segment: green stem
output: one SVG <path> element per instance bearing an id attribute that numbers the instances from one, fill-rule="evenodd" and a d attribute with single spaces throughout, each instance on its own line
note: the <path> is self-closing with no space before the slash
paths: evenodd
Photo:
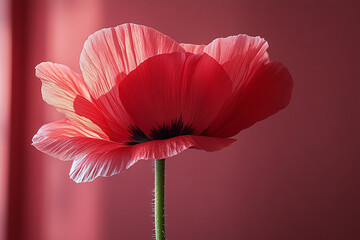
<path id="1" fill-rule="evenodd" d="M 155 209 L 154 207 L 155 215 L 155 230 L 156 240 L 165 240 L 165 223 L 164 202 L 164 187 L 165 165 L 165 159 L 156 159 L 155 162 Z"/>

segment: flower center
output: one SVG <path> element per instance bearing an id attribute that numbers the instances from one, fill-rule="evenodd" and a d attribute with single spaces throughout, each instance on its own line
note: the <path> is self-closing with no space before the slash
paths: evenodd
<path id="1" fill-rule="evenodd" d="M 169 124 L 159 124 L 151 129 L 149 134 L 147 135 L 137 126 L 130 125 L 128 129 L 129 134 L 129 140 L 131 141 L 124 143 L 127 145 L 134 145 L 145 142 L 153 140 L 160 140 L 172 138 L 177 136 L 186 135 L 191 135 L 195 132 L 191 124 L 184 124 L 181 115 L 178 119 L 173 121 Z"/>

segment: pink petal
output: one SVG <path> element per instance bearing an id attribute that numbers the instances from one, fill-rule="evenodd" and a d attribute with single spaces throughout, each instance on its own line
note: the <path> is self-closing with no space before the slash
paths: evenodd
<path id="1" fill-rule="evenodd" d="M 201 149 L 207 151 L 216 151 L 228 146 L 236 140 L 232 139 L 215 138 L 202 136 L 192 136 L 186 135 L 164 140 L 151 141 L 123 148 L 119 148 L 106 152 L 98 153 L 94 152 L 93 154 L 87 155 L 79 160 L 74 161 L 70 173 L 70 177 L 76 182 L 88 182 L 93 180 L 99 176 L 111 176 L 119 173 L 128 168 L 141 159 L 158 159 L 171 157 L 176 155 L 189 148 Z"/>
<path id="2" fill-rule="evenodd" d="M 107 138 L 113 141 L 120 142 L 125 142 L 129 140 L 128 135 L 127 126 L 131 123 L 130 120 L 125 123 L 125 127 L 119 124 L 120 123 L 111 116 L 113 115 L 105 114 L 109 111 L 103 107 L 99 109 L 98 104 L 99 100 L 95 100 L 95 104 L 93 104 L 88 100 L 81 96 L 76 96 L 74 103 L 74 109 L 77 115 L 85 117 L 95 124 L 100 127 L 102 131 L 106 134 Z M 117 103 L 113 103 L 113 107 L 116 107 Z M 127 117 L 126 113 L 123 114 Z"/>
<path id="3" fill-rule="evenodd" d="M 74 124 L 66 119 L 61 121 L 53 122 L 42 126 L 33 138 L 33 145 L 39 150 L 56 158 L 63 160 L 75 160 L 94 152 L 98 152 L 98 153 L 110 151 L 121 146 L 120 144 L 102 139 L 92 132 Z"/>
<path id="4" fill-rule="evenodd" d="M 288 105 L 290 100 L 293 86 L 292 78 L 289 72 L 281 63 L 272 62 L 265 65 L 257 72 L 253 78 L 249 80 L 243 90 L 225 104 L 217 119 L 208 131 L 208 136 L 225 137 L 231 137 L 235 135 L 241 130 L 249 127 L 258 121 L 262 120 L 274 114 Z"/>
<path id="5" fill-rule="evenodd" d="M 117 90 L 117 85 L 126 75 L 137 67 L 141 63 L 150 57 L 158 54 L 175 52 L 176 51 L 185 51 L 175 41 L 163 34 L 151 28 L 139 25 L 131 24 L 124 24 L 113 28 L 103 29 L 91 35 L 86 41 L 80 57 L 80 66 L 86 83 L 92 96 L 96 99 L 96 105 L 101 111 L 112 126 L 111 126 L 118 135 L 123 135 L 131 120 L 124 108 L 119 98 L 118 91 L 110 91 L 115 87 Z"/>
<path id="6" fill-rule="evenodd" d="M 80 125 L 106 139 L 106 136 L 99 127 L 88 119 L 78 115 L 74 109 L 74 101 L 77 96 L 80 96 L 87 99 L 91 99 L 87 88 L 81 76 L 71 70 L 71 69 L 64 65 L 47 62 L 45 62 L 36 66 L 36 76 L 42 80 L 42 95 L 44 100 L 50 105 L 54 106 L 57 110 L 65 115 L 71 121 Z"/>
<path id="7" fill-rule="evenodd" d="M 121 100 L 134 121 L 139 128 L 148 135 L 153 128 L 163 124 L 170 126 L 172 122 L 182 118 L 184 125 L 189 124 L 195 129 L 194 135 L 200 134 L 208 128 L 217 115 L 220 109 L 231 94 L 231 81 L 226 73 L 218 63 L 206 54 L 193 55 L 195 54 L 177 52 L 177 53 L 158 55 L 147 60 L 125 78 L 120 84 L 119 89 Z"/>
<path id="8" fill-rule="evenodd" d="M 180 43 L 180 46 L 187 52 L 193 53 L 196 54 L 201 53 L 203 52 L 205 47 L 207 46 L 205 45 L 200 45 L 190 44 Z"/>
<path id="9" fill-rule="evenodd" d="M 113 28 L 109 28 L 101 30 L 89 36 L 84 45 L 80 58 L 80 66 L 85 80 L 93 97 L 97 98 L 111 90 L 115 86 L 117 82 L 124 78 L 127 74 L 133 70 L 141 63 L 152 56 L 165 53 L 170 53 L 184 50 L 175 41 L 163 34 L 151 28 L 134 24 L 124 24 Z"/>
<path id="10" fill-rule="evenodd" d="M 233 91 L 237 92 L 247 80 L 251 78 L 258 68 L 269 61 L 268 55 L 266 51 L 268 47 L 267 41 L 259 37 L 252 37 L 240 34 L 242 35 L 232 36 L 225 38 L 220 38 L 216 39 L 206 46 L 202 45 L 180 44 L 187 52 L 197 53 L 204 52 L 219 62 L 232 80 L 233 82 Z"/>

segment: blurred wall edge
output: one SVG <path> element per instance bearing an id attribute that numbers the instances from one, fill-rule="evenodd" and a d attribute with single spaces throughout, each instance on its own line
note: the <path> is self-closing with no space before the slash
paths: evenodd
<path id="1" fill-rule="evenodd" d="M 11 59 L 10 55 L 11 43 L 9 13 L 9 0 L 0 0 L 0 214 L 0 240 L 5 240 L 6 216 L 5 212 L 6 212 L 7 199 L 6 197 L 8 189 L 7 187 L 8 151 L 8 140 L 9 110 L 10 88 L 9 84 L 10 80 L 10 65 Z"/>

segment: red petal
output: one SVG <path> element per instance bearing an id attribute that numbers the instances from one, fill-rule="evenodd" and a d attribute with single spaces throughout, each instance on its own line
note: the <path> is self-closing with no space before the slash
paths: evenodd
<path id="1" fill-rule="evenodd" d="M 75 113 L 74 106 L 75 97 L 80 96 L 86 99 L 91 99 L 87 88 L 81 76 L 71 70 L 71 69 L 64 65 L 47 62 L 45 62 L 36 66 L 36 76 L 42 80 L 42 95 L 44 100 L 49 104 L 55 107 L 60 112 L 64 114 L 71 121 L 80 125 L 106 139 L 106 136 L 99 127 L 87 119 Z"/>
<path id="2" fill-rule="evenodd" d="M 111 176 L 121 172 L 131 166 L 139 160 L 146 159 L 158 159 L 171 157 L 191 147 L 208 151 L 216 151 L 228 146 L 236 140 L 232 139 L 215 138 L 202 136 L 180 136 L 171 139 L 146 142 L 144 143 L 122 148 L 118 148 L 107 152 L 90 154 L 85 156 L 81 159 L 73 162 L 70 172 L 70 177 L 76 182 L 88 182 L 93 180 L 99 176 Z"/>
<path id="3" fill-rule="evenodd" d="M 119 135 L 123 135 L 131 121 L 120 100 L 119 101 L 118 91 L 111 91 L 126 75 L 137 67 L 141 63 L 148 58 L 158 54 L 175 52 L 176 51 L 184 51 L 176 42 L 165 35 L 151 28 L 139 25 L 131 24 L 124 24 L 113 28 L 103 29 L 91 35 L 86 41 L 80 57 L 80 66 L 86 83 L 92 96 L 96 99 L 96 104 L 109 122 L 111 126 Z"/>
<path id="4" fill-rule="evenodd" d="M 111 90 L 116 84 L 120 80 L 137 67 L 140 63 L 152 56 L 164 53 L 169 53 L 183 50 L 176 42 L 165 35 L 151 28 L 139 25 L 131 24 L 124 24 L 113 28 L 109 28 L 101 30 L 89 36 L 84 45 L 80 58 L 80 66 L 85 80 L 93 97 L 97 98 Z"/>
<path id="5" fill-rule="evenodd" d="M 56 158 L 63 160 L 74 160 L 95 152 L 100 153 L 107 152 L 122 146 L 120 144 L 102 139 L 93 133 L 81 127 L 74 124 L 67 120 L 63 120 L 61 121 L 53 122 L 42 126 L 33 138 L 33 145 L 39 150 Z"/>
<path id="6" fill-rule="evenodd" d="M 206 130 L 215 118 L 222 106 L 231 94 L 231 81 L 226 73 L 218 63 L 206 54 L 202 54 L 196 55 L 188 53 L 179 53 L 165 54 L 156 56 L 149 59 L 128 75 L 120 84 L 119 89 L 121 100 L 130 115 L 138 127 L 148 134 L 153 127 L 164 124 L 171 125 L 172 121 L 182 118 L 184 124 L 191 124 L 195 131 L 194 135 L 199 134 Z"/>
<path id="7" fill-rule="evenodd" d="M 108 113 L 108 108 L 103 107 L 99 109 L 97 105 L 98 101 L 95 100 L 95 104 L 93 104 L 89 101 L 81 96 L 76 96 L 74 103 L 74 109 L 77 115 L 85 117 L 95 124 L 100 127 L 103 132 L 107 135 L 110 140 L 118 142 L 125 142 L 129 140 L 128 135 L 127 126 L 131 123 L 129 119 L 126 123 L 122 124 L 119 123 L 118 119 L 114 119 L 111 114 Z M 112 108 L 116 108 L 118 103 L 113 103 Z M 124 111 L 124 115 L 127 116 L 127 115 Z M 123 119 L 128 120 L 123 117 Z"/>
<path id="8" fill-rule="evenodd" d="M 229 101 L 227 105 L 226 103 L 219 116 L 208 132 L 209 136 L 224 137 L 231 137 L 235 135 L 241 130 L 249 127 L 258 121 L 262 120 L 274 114 L 288 105 L 291 97 L 293 83 L 292 78 L 289 72 L 281 63 L 272 62 L 263 66 L 256 74 L 246 85 L 243 90 Z"/>
<path id="9" fill-rule="evenodd" d="M 268 55 L 266 51 L 268 47 L 267 41 L 259 37 L 252 37 L 241 34 L 242 35 L 232 36 L 225 38 L 220 38 L 216 39 L 206 46 L 202 45 L 182 44 L 181 45 L 187 52 L 197 53 L 204 52 L 219 62 L 227 73 L 233 82 L 233 91 L 237 92 L 246 81 L 251 78 L 258 68 L 269 61 Z"/>
<path id="10" fill-rule="evenodd" d="M 70 176 L 77 182 L 83 182 L 90 181 L 99 176 L 110 176 L 118 173 L 128 168 L 141 159 L 152 159 L 167 158 L 175 155 L 191 147 L 208 151 L 216 151 L 228 146 L 236 140 L 228 139 L 199 136 L 181 136 L 165 140 L 152 141 L 130 146 L 126 146 L 110 141 L 97 138 L 90 132 L 85 129 L 75 125 L 67 120 L 64 120 L 47 124 L 40 128 L 38 132 L 33 139 L 33 145 L 39 150 L 54 157 L 64 160 L 74 160 L 72 167 L 70 171 Z"/>

